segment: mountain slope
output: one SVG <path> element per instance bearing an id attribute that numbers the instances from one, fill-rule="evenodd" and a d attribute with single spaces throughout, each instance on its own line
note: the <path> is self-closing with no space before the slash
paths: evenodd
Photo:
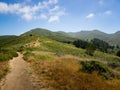
<path id="1" fill-rule="evenodd" d="M 105 41 L 111 44 L 115 45 L 117 45 L 115 44 L 120 45 L 120 38 L 119 40 L 120 36 L 120 31 L 117 32 L 112 34 L 107 34 L 98 30 L 94 30 L 92 31 L 84 31 L 72 33 L 71 32 L 69 33 L 65 33 L 68 35 L 75 38 L 78 38 L 86 40 L 90 40 L 94 38 L 97 38 Z"/>
<path id="2" fill-rule="evenodd" d="M 17 36 L 11 35 L 6 35 L 4 36 L 0 36 L 0 47 L 1 47 L 11 42 L 15 39 L 17 38 Z"/>
<path id="3" fill-rule="evenodd" d="M 22 37 L 24 35 L 36 35 L 50 38 L 51 39 L 64 42 L 74 41 L 76 39 L 72 37 L 71 37 L 66 34 L 64 34 L 57 32 L 53 32 L 49 30 L 46 29 L 36 28 L 37 29 L 33 29 L 23 34 L 22 33 Z"/>

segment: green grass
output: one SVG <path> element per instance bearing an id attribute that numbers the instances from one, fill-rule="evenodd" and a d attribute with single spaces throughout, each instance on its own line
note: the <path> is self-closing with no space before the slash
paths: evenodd
<path id="1" fill-rule="evenodd" d="M 11 49 L 0 49 L 0 61 L 4 61 L 12 59 L 13 57 L 17 57 L 18 56 L 16 52 L 17 51 L 15 51 Z"/>
<path id="2" fill-rule="evenodd" d="M 46 38 L 42 38 L 41 41 L 40 47 L 32 48 L 26 48 L 26 50 L 30 51 L 28 50 L 32 51 L 36 50 L 37 51 L 44 51 L 56 53 L 60 55 L 64 55 L 68 54 L 78 56 L 85 57 L 86 56 L 90 57 L 89 56 L 85 54 L 85 50 L 81 49 L 79 49 L 73 46 L 74 45 L 66 44 L 52 40 Z"/>
<path id="3" fill-rule="evenodd" d="M 23 58 L 28 61 L 32 58 L 32 59 L 37 60 L 53 60 L 55 58 L 53 56 L 49 55 L 45 55 L 35 54 L 29 51 L 25 53 L 24 52 L 24 57 Z M 29 59 L 29 57 L 30 57 L 30 58 Z"/>

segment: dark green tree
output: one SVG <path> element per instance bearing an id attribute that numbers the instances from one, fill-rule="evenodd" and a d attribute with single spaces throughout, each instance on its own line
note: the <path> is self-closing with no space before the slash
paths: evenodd
<path id="1" fill-rule="evenodd" d="M 116 55 L 120 57 L 120 50 L 118 50 L 116 54 Z"/>
<path id="2" fill-rule="evenodd" d="M 95 48 L 103 52 L 108 52 L 106 51 L 110 48 L 112 48 L 108 43 L 102 40 L 96 38 L 92 40 L 91 39 L 91 43 L 95 46 Z"/>
<path id="3" fill-rule="evenodd" d="M 86 54 L 91 55 L 89 56 L 93 56 L 95 49 L 94 45 L 93 44 L 89 44 L 89 45 L 86 49 Z"/>
<path id="4" fill-rule="evenodd" d="M 76 47 L 85 49 L 89 44 L 87 41 L 79 40 L 75 40 L 73 43 L 73 45 L 77 46 Z"/>

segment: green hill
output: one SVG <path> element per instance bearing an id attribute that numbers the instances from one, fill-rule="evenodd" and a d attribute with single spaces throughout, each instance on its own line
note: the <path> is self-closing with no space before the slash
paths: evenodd
<path id="1" fill-rule="evenodd" d="M 74 32 L 66 33 L 66 34 L 70 36 L 75 38 L 79 38 L 85 40 L 90 40 L 96 38 L 103 40 L 113 45 L 117 45 L 115 44 L 120 45 L 120 38 L 119 40 L 120 36 L 120 31 L 117 32 L 112 34 L 107 34 L 98 30 L 94 30 L 92 31 L 84 31 L 78 32 L 72 33 Z"/>
<path id="2" fill-rule="evenodd" d="M 0 36 L 0 47 L 5 46 L 5 45 L 10 43 L 15 39 L 18 37 L 14 35 L 6 35 L 4 36 Z"/>
<path id="3" fill-rule="evenodd" d="M 97 38 L 104 41 L 108 42 L 109 44 L 116 45 L 120 45 L 120 38 L 119 40 L 120 36 L 120 31 L 116 32 L 117 33 L 109 34 L 105 33 L 98 30 L 88 31 L 73 32 L 69 32 L 67 33 L 62 31 L 54 32 L 51 31 L 46 29 L 36 28 L 37 29 L 33 29 L 21 35 L 28 35 L 32 34 L 33 35 L 37 35 L 50 38 L 51 39 L 64 42 L 68 42 L 71 41 L 69 42 L 76 40 L 77 38 L 85 40 L 91 40 L 95 38 Z"/>
<path id="4" fill-rule="evenodd" d="M 65 34 L 58 32 L 53 32 L 49 30 L 45 29 L 38 28 L 34 29 L 33 29 L 23 34 L 22 33 L 22 37 L 24 35 L 36 35 L 50 38 L 51 39 L 64 42 L 74 41 L 76 38 L 71 37 Z"/>
<path id="5" fill-rule="evenodd" d="M 110 90 L 110 89 L 115 90 L 120 89 L 119 85 L 120 83 L 119 78 L 120 62 L 120 58 L 114 55 L 101 52 L 97 51 L 95 51 L 93 56 L 89 56 L 89 55 L 85 53 L 87 51 L 85 49 L 77 48 L 74 46 L 70 44 L 63 43 L 55 40 L 52 39 L 54 38 L 49 38 L 49 36 L 51 37 L 57 35 L 56 33 L 48 31 L 45 30 L 45 33 L 40 33 L 39 31 L 41 30 L 36 30 L 39 32 L 34 32 L 34 30 L 20 36 L 10 37 L 0 37 L 3 38 L 0 44 L 3 48 L 5 49 L 8 48 L 12 51 L 17 51 L 17 50 L 24 54 L 24 59 L 28 62 L 29 62 L 32 69 L 34 73 L 38 76 L 37 80 L 41 82 L 36 82 L 42 87 L 47 90 L 49 88 L 52 90 L 66 90 L 64 89 L 73 90 L 85 90 L 89 88 L 91 90 L 101 89 Z M 1 51 L 1 55 L 5 57 L 6 57 L 6 52 Z M 65 33 L 59 31 L 59 36 L 63 35 Z M 11 51 L 7 54 L 10 55 Z M 1 45 L 3 42 L 4 44 L 5 45 Z M 2 70 L 1 72 L 2 72 L 6 70 Z M 7 42 L 4 40 L 8 40 Z M 44 32 L 44 29 L 43 31 L 40 32 Z M 60 34 L 60 33 L 64 33 L 63 34 Z M 3 75 L 2 77 L 6 74 Z"/>

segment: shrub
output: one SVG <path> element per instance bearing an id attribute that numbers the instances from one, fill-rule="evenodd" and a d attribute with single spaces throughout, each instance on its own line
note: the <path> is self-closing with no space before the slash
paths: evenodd
<path id="1" fill-rule="evenodd" d="M 81 62 L 82 66 L 82 70 L 83 72 L 92 73 L 95 71 L 98 72 L 98 76 L 99 75 L 106 79 L 111 79 L 117 76 L 115 76 L 115 73 L 114 73 L 108 69 L 105 65 L 97 61 L 87 61 L 85 62 Z"/>
<path id="2" fill-rule="evenodd" d="M 112 63 L 108 63 L 108 66 L 114 69 L 119 68 L 120 68 L 120 63 L 116 62 L 117 63 L 114 62 Z"/>
<path id="3" fill-rule="evenodd" d="M 86 55 L 87 54 L 91 56 L 93 56 L 93 54 L 95 50 L 94 46 L 91 44 L 87 47 L 86 51 Z"/>
<path id="4" fill-rule="evenodd" d="M 116 55 L 120 57 L 120 49 L 116 54 Z"/>
<path id="5" fill-rule="evenodd" d="M 89 44 L 87 41 L 79 40 L 75 40 L 73 43 L 73 45 L 77 46 L 76 47 L 85 49 Z"/>

